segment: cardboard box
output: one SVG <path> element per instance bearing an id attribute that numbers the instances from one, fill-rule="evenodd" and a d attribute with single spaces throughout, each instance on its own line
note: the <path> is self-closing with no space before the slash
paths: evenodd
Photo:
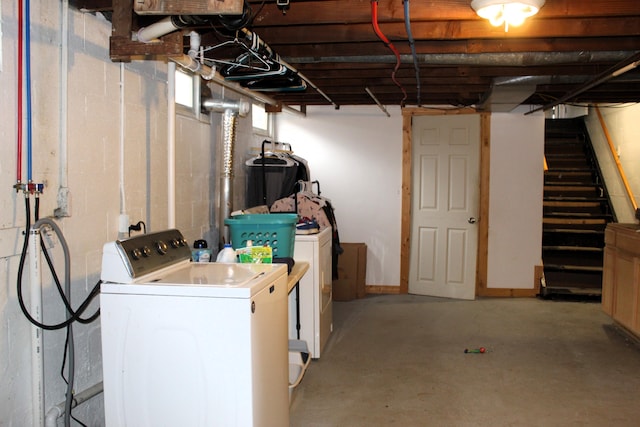
<path id="1" fill-rule="evenodd" d="M 338 258 L 338 263 L 337 270 L 339 278 L 333 281 L 333 300 L 338 301 L 348 301 L 357 298 L 362 298 L 366 295 L 365 286 L 366 270 L 367 248 L 365 243 L 340 243 L 344 251 Z"/>

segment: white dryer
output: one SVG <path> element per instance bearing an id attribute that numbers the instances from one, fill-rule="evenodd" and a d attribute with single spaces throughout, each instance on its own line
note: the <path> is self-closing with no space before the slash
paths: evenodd
<path id="1" fill-rule="evenodd" d="M 332 228 L 326 228 L 317 234 L 299 235 L 295 236 L 294 257 L 295 261 L 305 261 L 309 263 L 309 269 L 299 282 L 299 317 L 294 313 L 290 311 L 289 337 L 306 341 L 312 358 L 316 359 L 320 357 L 333 329 L 332 294 Z M 295 305 L 290 301 L 290 309 Z M 295 298 L 293 292 L 291 298 Z"/>

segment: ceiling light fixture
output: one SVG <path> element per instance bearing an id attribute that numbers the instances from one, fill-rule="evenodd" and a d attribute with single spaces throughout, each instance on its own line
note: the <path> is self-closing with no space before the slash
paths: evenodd
<path id="1" fill-rule="evenodd" d="M 509 26 L 517 26 L 522 25 L 527 18 L 538 13 L 539 9 L 545 4 L 545 0 L 472 0 L 471 6 L 479 16 L 490 21 L 493 26 L 504 26 L 507 33 Z"/>

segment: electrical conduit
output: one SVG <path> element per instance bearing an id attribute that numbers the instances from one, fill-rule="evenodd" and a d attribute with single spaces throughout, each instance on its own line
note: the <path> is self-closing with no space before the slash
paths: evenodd
<path id="1" fill-rule="evenodd" d="M 119 182 L 120 208 L 120 212 L 118 220 L 118 238 L 126 238 L 125 234 L 128 230 L 129 221 L 126 212 L 125 181 L 125 95 L 125 72 L 124 63 L 120 62 L 119 87 L 119 93 L 120 97 L 119 102 L 119 113 L 120 117 L 119 124 Z"/>
<path id="2" fill-rule="evenodd" d="M 68 189 L 68 144 L 67 140 L 68 98 L 68 55 L 69 13 L 69 0 L 62 0 L 60 8 L 61 20 L 61 30 L 60 35 L 61 39 L 60 62 L 60 114 L 59 143 L 60 147 L 59 162 L 59 185 L 57 198 L 58 206 L 54 213 L 55 217 L 70 216 L 70 211 Z"/>
<path id="3" fill-rule="evenodd" d="M 175 228 L 176 220 L 176 178 L 175 153 L 176 133 L 175 135 L 176 119 L 175 92 L 175 79 L 176 63 L 169 61 L 167 71 L 168 90 L 167 103 L 167 152 L 168 170 L 167 174 L 168 178 L 168 228 Z"/>

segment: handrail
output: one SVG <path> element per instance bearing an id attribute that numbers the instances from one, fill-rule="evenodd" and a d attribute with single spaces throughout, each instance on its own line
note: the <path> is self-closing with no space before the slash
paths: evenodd
<path id="1" fill-rule="evenodd" d="M 620 176 L 622 180 L 628 196 L 632 204 L 634 211 L 637 211 L 638 207 L 631 189 L 628 182 L 618 155 L 616 151 L 611 137 L 603 117 L 597 104 L 595 107 L 601 126 L 603 130 Z"/>

